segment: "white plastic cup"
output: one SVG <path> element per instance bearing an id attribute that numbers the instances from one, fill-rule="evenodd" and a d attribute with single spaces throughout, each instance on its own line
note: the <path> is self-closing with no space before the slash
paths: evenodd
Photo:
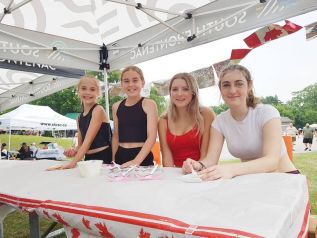
<path id="1" fill-rule="evenodd" d="M 79 170 L 81 176 L 84 177 L 92 177 L 100 175 L 100 173 L 103 161 L 101 160 L 89 160 L 87 161 L 81 161 L 77 163 Z"/>

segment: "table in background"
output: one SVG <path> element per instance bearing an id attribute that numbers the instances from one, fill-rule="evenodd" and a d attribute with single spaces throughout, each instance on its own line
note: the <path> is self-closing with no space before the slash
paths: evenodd
<path id="1" fill-rule="evenodd" d="M 229 180 L 222 180 L 200 183 L 185 183 L 180 180 L 181 172 L 178 168 L 165 168 L 161 179 L 145 181 L 134 180 L 123 182 L 109 182 L 106 168 L 103 168 L 100 176 L 91 178 L 81 178 L 78 169 L 62 170 L 49 172 L 44 169 L 60 162 L 52 161 L 13 161 L 1 160 L 0 165 L 0 203 L 26 210 L 60 223 L 64 225 L 68 237 L 93 237 L 97 236 L 116 237 L 241 237 L 304 237 L 307 231 L 307 220 L 309 213 L 309 198 L 305 176 L 280 173 L 245 175 Z"/>

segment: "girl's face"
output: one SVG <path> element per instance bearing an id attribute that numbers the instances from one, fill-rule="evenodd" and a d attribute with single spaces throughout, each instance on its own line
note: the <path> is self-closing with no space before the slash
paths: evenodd
<path id="1" fill-rule="evenodd" d="M 140 97 L 141 95 L 141 91 L 144 85 L 144 81 L 142 80 L 140 76 L 136 71 L 130 70 L 128 71 L 126 71 L 122 76 L 121 85 L 124 92 L 126 93 L 127 97 Z"/>
<path id="2" fill-rule="evenodd" d="M 246 105 L 246 100 L 248 96 L 248 93 L 250 89 L 247 81 L 241 72 L 237 70 L 234 70 L 224 75 L 220 82 L 220 89 L 222 97 L 226 104 L 230 107 L 242 106 Z"/>
<path id="3" fill-rule="evenodd" d="M 193 94 L 189 87 L 184 79 L 176 78 L 173 82 L 171 87 L 170 94 L 171 102 L 177 107 L 187 107 L 192 100 L 193 96 Z"/>
<path id="4" fill-rule="evenodd" d="M 79 86 L 78 90 L 78 94 L 83 104 L 93 104 L 97 103 L 97 100 L 99 96 L 99 88 L 95 81 L 94 80 L 89 78 L 84 78 L 86 79 L 82 80 Z"/>

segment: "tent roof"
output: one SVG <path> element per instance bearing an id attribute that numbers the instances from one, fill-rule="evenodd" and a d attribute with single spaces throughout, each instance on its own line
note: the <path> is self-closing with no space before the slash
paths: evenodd
<path id="1" fill-rule="evenodd" d="M 5 129 L 28 130 L 51 130 L 53 129 L 58 130 L 62 130 L 71 129 L 76 130 L 77 128 L 76 120 L 71 119 L 60 114 L 59 114 L 47 106 L 40 106 L 27 104 L 23 104 L 14 110 L 0 116 L 0 128 Z"/>
<path id="2" fill-rule="evenodd" d="M 0 8 L 5 10 L 0 16 L 0 52 L 4 60 L 13 60 L 16 68 L 17 64 L 21 65 L 38 63 L 47 67 L 52 67 L 72 69 L 99 70 L 106 66 L 106 63 L 110 64 L 110 69 L 116 69 L 135 64 L 232 35 L 317 9 L 317 2 L 309 0 L 241 0 L 237 1 L 227 0 L 194 0 L 152 1 L 142 0 L 138 2 L 126 0 L 77 0 L 67 1 L 45 0 L 2 0 L 0 4 Z M 15 73 L 10 77 L 10 72 L 0 72 L 0 110 L 4 110 L 35 99 L 37 95 L 41 97 L 60 89 L 65 86 L 56 87 L 41 94 L 42 89 L 32 90 L 29 76 L 24 76 L 21 72 Z M 21 86 L 20 95 L 16 96 L 15 89 L 17 85 Z M 101 48 L 102 44 L 107 45 L 107 52 L 105 47 Z M 47 88 L 51 88 L 51 84 L 47 83 Z M 10 103 L 14 97 L 16 103 Z M 56 75 L 54 71 L 49 75 Z M 68 85 L 74 85 L 74 81 Z M 60 81 L 64 82 L 64 78 Z"/>

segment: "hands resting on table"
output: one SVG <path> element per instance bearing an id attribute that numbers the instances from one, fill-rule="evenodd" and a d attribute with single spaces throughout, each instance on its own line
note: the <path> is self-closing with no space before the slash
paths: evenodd
<path id="1" fill-rule="evenodd" d="M 62 164 L 53 166 L 45 170 L 49 171 L 60 170 L 67 169 L 71 169 L 76 167 L 77 163 L 76 161 L 72 160 L 72 161 L 66 164 Z M 139 166 L 140 164 L 141 163 L 135 160 L 132 160 L 125 163 L 120 166 L 121 168 L 125 168 L 133 166 Z M 77 151 L 74 149 L 69 149 L 64 151 L 64 155 L 68 157 L 73 157 L 76 155 Z"/>
<path id="2" fill-rule="evenodd" d="M 234 177 L 234 165 L 230 164 L 220 165 L 215 165 L 207 168 L 203 168 L 206 167 L 200 162 L 188 158 L 183 164 L 182 168 L 183 174 L 196 173 L 203 181 L 207 181 L 219 179 L 229 179 Z"/>
<path id="3" fill-rule="evenodd" d="M 49 171 L 59 170 L 66 169 L 71 169 L 76 167 L 77 163 L 77 162 L 72 160 L 72 161 L 66 164 L 62 164 L 53 166 L 48 168 L 48 169 L 45 170 Z M 77 151 L 74 149 L 72 148 L 64 151 L 64 155 L 68 157 L 74 157 L 76 155 Z"/>

